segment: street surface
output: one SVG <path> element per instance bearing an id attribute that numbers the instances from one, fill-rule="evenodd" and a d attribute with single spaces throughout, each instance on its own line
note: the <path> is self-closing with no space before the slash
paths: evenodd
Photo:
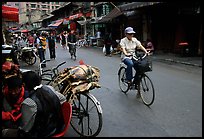
<path id="1" fill-rule="evenodd" d="M 83 60 L 85 64 L 95 66 L 100 69 L 100 80 L 101 88 L 93 90 L 92 92 L 96 98 L 100 101 L 103 111 L 103 127 L 98 137 L 202 137 L 202 68 L 179 64 L 177 63 L 166 63 L 155 60 L 153 55 L 153 71 L 148 73 L 154 84 L 156 96 L 154 103 L 149 107 L 145 106 L 140 99 L 136 98 L 135 90 L 131 90 L 126 95 L 120 91 L 118 84 L 118 78 L 117 74 L 119 67 L 120 59 L 120 55 L 114 55 L 111 57 L 105 57 L 102 52 L 102 48 L 81 48 L 77 50 L 77 61 L 71 60 L 68 50 L 64 50 L 58 43 L 58 47 L 56 50 L 56 59 L 47 63 L 47 69 L 57 65 L 63 61 L 68 62 L 59 69 L 61 69 L 79 64 L 79 60 Z M 65 137 L 78 137 L 75 131 L 70 127 Z M 38 63 L 32 66 L 27 66 L 25 63 L 21 64 L 22 68 L 36 69 L 38 64 Z M 47 48 L 46 55 L 47 59 L 49 59 L 49 51 Z"/>

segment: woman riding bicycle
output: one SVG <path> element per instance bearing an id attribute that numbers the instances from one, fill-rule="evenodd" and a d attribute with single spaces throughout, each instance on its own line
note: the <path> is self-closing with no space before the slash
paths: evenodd
<path id="1" fill-rule="evenodd" d="M 71 32 L 69 32 L 67 39 L 69 50 L 69 52 L 72 59 L 74 55 L 75 59 L 76 59 L 76 48 L 74 44 L 72 43 L 76 43 L 77 40 L 76 33 L 74 30 L 71 30 Z"/>
<path id="2" fill-rule="evenodd" d="M 127 27 L 124 32 L 125 34 L 125 36 L 122 40 L 121 38 L 120 44 L 122 52 L 121 57 L 122 61 L 127 67 L 126 76 L 127 82 L 128 84 L 132 84 L 133 73 L 132 72 L 132 68 L 133 66 L 136 72 L 137 68 L 134 64 L 131 57 L 133 55 L 135 55 L 136 48 L 138 48 L 142 50 L 147 54 L 148 54 L 147 50 L 142 46 L 141 42 L 134 37 L 132 36 L 136 33 L 135 32 L 132 27 Z"/>

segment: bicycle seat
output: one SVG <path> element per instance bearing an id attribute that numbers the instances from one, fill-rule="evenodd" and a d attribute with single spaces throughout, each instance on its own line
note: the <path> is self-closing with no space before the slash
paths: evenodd
<path id="1" fill-rule="evenodd" d="M 63 137 L 65 134 L 70 124 L 71 119 L 72 115 L 72 107 L 70 103 L 66 102 L 64 102 L 61 107 L 63 115 L 64 122 L 65 124 L 64 128 L 61 132 L 54 135 L 51 137 Z"/>

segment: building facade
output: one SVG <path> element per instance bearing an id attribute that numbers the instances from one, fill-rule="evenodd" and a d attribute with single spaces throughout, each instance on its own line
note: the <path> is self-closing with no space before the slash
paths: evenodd
<path id="1" fill-rule="evenodd" d="M 53 11 L 57 9 L 62 5 L 65 3 L 63 2 L 7 2 L 6 5 L 16 7 L 19 9 L 19 24 L 23 24 L 27 22 L 30 23 L 35 22 L 41 18 L 43 14 L 48 14 Z"/>

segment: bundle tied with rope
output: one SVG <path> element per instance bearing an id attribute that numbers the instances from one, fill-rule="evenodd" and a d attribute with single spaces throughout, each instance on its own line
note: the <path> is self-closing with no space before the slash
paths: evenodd
<path id="1" fill-rule="evenodd" d="M 76 93 L 82 93 L 91 90 L 95 88 L 99 88 L 101 87 L 98 82 L 99 82 L 100 74 L 100 70 L 96 67 L 88 65 L 79 65 L 67 68 L 66 68 L 61 72 L 59 74 L 57 78 L 55 79 L 54 84 L 63 84 L 64 89 L 61 89 L 64 91 L 60 92 L 66 96 L 68 92 L 69 93 L 71 94 L 68 94 L 73 96 L 69 98 L 73 98 Z"/>

